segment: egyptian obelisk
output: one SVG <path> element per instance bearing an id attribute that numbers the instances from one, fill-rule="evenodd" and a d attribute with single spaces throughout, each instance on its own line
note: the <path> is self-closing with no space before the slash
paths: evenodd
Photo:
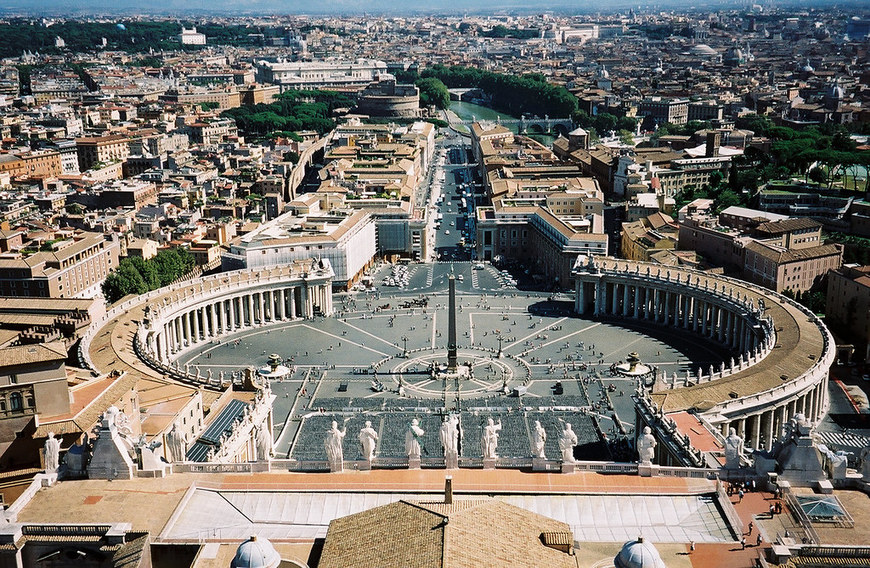
<path id="1" fill-rule="evenodd" d="M 449 289 L 449 303 L 448 326 L 448 342 L 447 346 L 448 350 L 448 373 L 455 373 L 457 369 L 457 356 L 456 333 L 456 301 L 455 278 L 451 268 L 451 272 L 448 277 Z"/>

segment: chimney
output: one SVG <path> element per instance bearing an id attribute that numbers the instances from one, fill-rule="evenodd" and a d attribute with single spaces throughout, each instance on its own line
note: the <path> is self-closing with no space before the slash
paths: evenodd
<path id="1" fill-rule="evenodd" d="M 719 150 L 721 142 L 721 135 L 718 131 L 716 132 L 708 132 L 706 136 L 706 148 L 705 157 L 719 157 Z"/>
<path id="2" fill-rule="evenodd" d="M 453 502 L 452 476 L 448 475 L 445 479 L 445 486 L 444 503 L 448 505 L 452 504 Z"/>

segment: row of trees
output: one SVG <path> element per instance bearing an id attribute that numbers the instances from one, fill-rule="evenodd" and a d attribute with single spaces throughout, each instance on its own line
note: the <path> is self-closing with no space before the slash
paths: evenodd
<path id="1" fill-rule="evenodd" d="M 251 28 L 239 25 L 199 24 L 189 21 L 156 21 L 122 20 L 115 22 L 62 21 L 54 23 L 49 27 L 30 20 L 13 19 L 4 23 L 3 32 L 0 36 L 0 57 L 15 57 L 26 51 L 45 53 L 57 53 L 63 50 L 55 47 L 55 37 L 62 37 L 68 50 L 86 52 L 101 46 L 104 37 L 108 48 L 134 52 L 146 52 L 150 49 L 158 50 L 201 49 L 203 46 L 183 46 L 174 38 L 180 33 L 182 25 L 188 28 L 196 26 L 198 31 L 206 35 L 210 44 L 229 45 L 242 45 L 251 43 L 250 33 L 268 33 L 269 29 Z"/>
<path id="2" fill-rule="evenodd" d="M 132 294 L 140 295 L 169 284 L 190 272 L 195 266 L 195 260 L 188 250 L 183 248 L 162 250 L 154 257 L 148 260 L 137 257 L 129 257 L 122 260 L 119 264 L 118 268 L 108 275 L 101 288 L 108 302 L 113 303 L 126 296 Z"/>
<path id="3" fill-rule="evenodd" d="M 798 130 L 788 127 L 775 125 L 769 118 L 757 115 L 748 115 L 739 119 L 736 126 L 751 130 L 757 135 L 771 138 L 770 151 L 766 153 L 749 147 L 742 158 L 735 159 L 734 164 L 739 172 L 740 187 L 753 191 L 767 181 L 803 175 L 805 181 L 814 181 L 832 186 L 835 178 L 830 174 L 837 169 L 848 170 L 855 167 L 870 166 L 870 152 L 858 149 L 843 125 L 829 124 Z M 870 178 L 865 178 L 865 191 L 870 191 Z"/>
<path id="4" fill-rule="evenodd" d="M 356 102 L 347 95 L 333 91 L 317 90 L 301 90 L 282 93 L 275 102 L 267 104 L 263 103 L 252 106 L 244 106 L 226 110 L 221 115 L 234 119 L 239 129 L 246 134 L 265 136 L 277 131 L 314 130 L 321 134 L 332 130 L 336 124 L 332 117 L 336 109 L 352 107 Z"/>
<path id="5" fill-rule="evenodd" d="M 436 78 L 449 88 L 478 88 L 485 92 L 491 100 L 491 105 L 495 110 L 516 116 L 524 114 L 541 116 L 562 117 L 572 116 L 577 109 L 577 99 L 563 87 L 549 84 L 544 75 L 538 73 L 519 76 L 501 74 L 470 67 L 436 65 L 424 70 L 421 75 L 425 78 Z"/>

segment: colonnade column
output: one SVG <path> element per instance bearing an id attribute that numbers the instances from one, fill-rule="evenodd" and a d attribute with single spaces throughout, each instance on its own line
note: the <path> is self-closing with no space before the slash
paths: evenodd
<path id="1" fill-rule="evenodd" d="M 599 316 L 601 312 L 602 283 L 600 279 L 597 279 L 595 283 L 594 309 L 593 314 L 595 316 Z"/>
<path id="2" fill-rule="evenodd" d="M 665 325 L 671 325 L 671 292 L 665 292 Z"/>
<path id="3" fill-rule="evenodd" d="M 194 318 L 193 319 L 193 330 L 194 342 L 198 342 L 200 337 L 200 332 L 201 328 L 200 323 L 200 309 L 198 308 L 193 311 Z M 207 337 L 207 333 L 203 333 L 203 336 Z M 204 325 L 203 330 L 204 332 Z"/>
<path id="4" fill-rule="evenodd" d="M 753 438 L 752 438 L 754 445 L 753 447 L 757 448 L 761 448 L 760 438 L 761 426 L 761 422 L 762 414 L 757 414 L 753 416 Z"/>
<path id="5" fill-rule="evenodd" d="M 630 304 L 629 295 L 629 285 L 624 283 L 622 287 L 623 297 L 622 316 L 627 318 L 629 311 Z"/>
<path id="6" fill-rule="evenodd" d="M 634 297 L 633 316 L 635 319 L 639 319 L 640 297 L 640 286 L 635 285 L 634 290 Z"/>
<path id="7" fill-rule="evenodd" d="M 618 315 L 618 299 L 619 301 L 618 288 L 619 284 L 615 282 L 612 285 L 612 305 L 611 314 L 615 316 Z"/>

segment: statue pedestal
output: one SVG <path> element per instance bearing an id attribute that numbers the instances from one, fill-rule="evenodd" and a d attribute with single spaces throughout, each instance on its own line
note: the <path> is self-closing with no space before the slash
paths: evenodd
<path id="1" fill-rule="evenodd" d="M 496 459 L 494 458 L 484 458 L 483 461 L 483 469 L 486 470 L 494 470 L 496 466 Z"/>
<path id="2" fill-rule="evenodd" d="M 361 471 L 369 471 L 372 469 L 372 465 L 370 461 L 366 460 L 361 460 L 363 461 L 358 462 L 358 470 Z"/>
<path id="3" fill-rule="evenodd" d="M 536 457 L 532 457 L 532 463 L 533 471 L 547 471 L 547 462 L 546 458 Z"/>
<path id="4" fill-rule="evenodd" d="M 638 475 L 642 477 L 652 477 L 658 475 L 658 466 L 647 462 L 638 464 Z"/>
<path id="5" fill-rule="evenodd" d="M 575 471 L 575 463 L 571 462 L 563 462 L 561 465 L 561 473 L 565 474 L 568 473 L 574 473 Z"/>
<path id="6" fill-rule="evenodd" d="M 446 469 L 459 469 L 458 462 L 458 455 L 455 451 L 453 452 L 448 452 L 445 456 L 445 463 Z"/>
<path id="7" fill-rule="evenodd" d="M 409 462 L 409 469 L 416 470 L 422 469 L 421 468 L 421 460 L 419 456 L 415 457 L 409 457 L 408 464 Z"/>
<path id="8" fill-rule="evenodd" d="M 343 461 L 329 461 L 330 473 L 343 472 L 344 468 L 343 467 Z"/>
<path id="9" fill-rule="evenodd" d="M 47 472 L 40 476 L 41 487 L 49 487 L 54 486 L 58 479 L 58 473 L 55 471 L 51 472 Z"/>

